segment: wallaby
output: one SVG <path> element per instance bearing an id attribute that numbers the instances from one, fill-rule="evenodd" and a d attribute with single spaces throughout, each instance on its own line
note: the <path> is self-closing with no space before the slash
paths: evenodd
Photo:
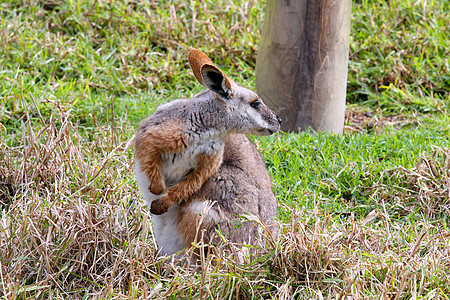
<path id="1" fill-rule="evenodd" d="M 279 130 L 281 121 L 262 101 L 256 93 L 238 85 L 230 79 L 201 51 L 193 49 L 189 52 L 189 62 L 195 77 L 207 90 L 191 99 L 180 99 L 161 106 L 148 118 L 142 123 L 136 135 L 136 147 L 135 170 L 140 188 L 153 216 L 156 240 L 163 254 L 172 254 L 189 245 L 194 239 L 193 233 L 196 229 L 195 221 L 199 213 L 204 210 L 207 200 L 214 201 L 203 224 L 206 231 L 221 226 L 221 230 L 234 226 L 231 221 L 234 214 L 249 211 L 268 220 L 275 217 L 276 201 L 271 188 L 271 183 L 265 165 L 255 147 L 244 134 L 269 135 Z"/>

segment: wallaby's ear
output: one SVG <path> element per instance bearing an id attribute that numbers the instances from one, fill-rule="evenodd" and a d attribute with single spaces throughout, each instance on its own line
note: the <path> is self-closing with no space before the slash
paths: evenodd
<path id="1" fill-rule="evenodd" d="M 223 96 L 227 95 L 230 88 L 231 88 L 231 84 L 230 80 L 220 69 L 216 67 L 206 54 L 201 51 L 197 49 L 191 49 L 188 57 L 190 65 L 197 80 L 201 84 L 212 91 L 217 93 Z"/>
<path id="2" fill-rule="evenodd" d="M 212 61 L 210 60 L 208 56 L 201 51 L 197 49 L 191 49 L 188 56 L 189 63 L 194 74 L 194 75 L 200 84 L 204 85 L 203 79 L 200 71 L 202 66 L 206 64 L 210 65 L 214 65 Z"/>
<path id="3" fill-rule="evenodd" d="M 227 98 L 230 90 L 231 86 L 230 82 L 226 75 L 219 69 L 213 65 L 206 64 L 201 67 L 201 75 L 203 80 L 204 86 L 213 92 L 217 93 L 223 97 Z"/>

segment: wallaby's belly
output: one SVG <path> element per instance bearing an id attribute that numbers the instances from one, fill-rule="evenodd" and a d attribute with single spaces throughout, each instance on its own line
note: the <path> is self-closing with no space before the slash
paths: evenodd
<path id="1" fill-rule="evenodd" d="M 211 138 L 208 136 L 209 139 L 205 141 L 201 140 L 195 141 L 181 153 L 164 153 L 161 158 L 164 176 L 166 182 L 166 186 L 171 186 L 177 183 L 191 171 L 197 167 L 197 155 L 202 154 L 216 154 L 220 153 L 223 147 L 223 138 Z"/>
<path id="2" fill-rule="evenodd" d="M 187 153 L 166 153 L 161 157 L 162 164 L 165 181 L 167 187 L 171 186 L 179 182 L 189 171 L 193 169 L 197 166 L 197 162 L 196 157 L 191 154 Z"/>
<path id="3" fill-rule="evenodd" d="M 178 204 L 174 204 L 169 210 L 168 212 L 162 215 L 152 215 L 155 239 L 158 246 L 159 255 L 170 255 L 177 252 L 186 247 L 183 238 L 178 232 L 177 225 L 176 223 L 178 218 L 179 210 Z M 137 181 L 144 199 L 149 209 L 150 209 L 152 202 L 162 196 L 160 195 L 153 195 L 148 189 L 150 183 L 145 173 L 141 171 L 139 159 L 135 158 L 135 172 Z"/>
<path id="4" fill-rule="evenodd" d="M 223 150 L 223 141 L 219 139 L 212 139 L 206 142 L 198 142 L 191 146 L 186 148 L 183 153 L 164 153 L 161 157 L 161 162 L 163 170 L 166 187 L 169 187 L 181 181 L 189 172 L 197 167 L 197 155 L 201 153 L 214 154 Z M 174 204 L 167 213 L 160 215 L 152 215 L 155 239 L 158 246 L 158 251 L 159 255 L 171 255 L 187 247 L 183 238 L 178 231 L 177 224 L 181 213 L 179 204 Z M 148 189 L 150 182 L 146 175 L 141 171 L 139 159 L 135 158 L 135 172 L 139 187 L 149 209 L 153 201 L 161 197 L 163 195 L 154 195 Z M 193 207 L 191 210 L 197 212 L 203 211 L 204 204 L 197 201 L 188 205 Z"/>

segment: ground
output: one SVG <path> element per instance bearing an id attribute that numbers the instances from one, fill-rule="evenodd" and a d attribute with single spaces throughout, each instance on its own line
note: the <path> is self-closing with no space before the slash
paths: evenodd
<path id="1" fill-rule="evenodd" d="M 227 242 L 212 249 L 213 253 L 196 271 L 156 257 L 150 216 L 139 194 L 133 172 L 133 134 L 140 121 L 162 104 L 177 98 L 190 97 L 201 91 L 188 67 L 187 54 L 190 47 L 202 48 L 235 81 L 250 88 L 254 87 L 254 70 L 265 1 L 207 1 L 184 3 L 177 1 L 32 1 L 3 1 L 0 5 L 0 247 L 0 294 L 5 298 L 232 298 L 381 298 L 446 298 L 450 291 L 449 214 L 450 180 L 450 138 L 449 7 L 448 1 L 403 1 L 361 0 L 353 3 L 345 133 L 341 135 L 308 131 L 297 134 L 282 133 L 269 137 L 252 138 L 262 154 L 272 178 L 282 232 L 277 238 L 268 236 L 266 250 L 253 257 L 246 256 L 238 247 Z"/>

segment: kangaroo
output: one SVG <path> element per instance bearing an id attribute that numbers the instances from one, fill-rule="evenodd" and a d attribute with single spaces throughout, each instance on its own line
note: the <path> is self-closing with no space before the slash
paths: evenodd
<path id="1" fill-rule="evenodd" d="M 196 80 L 205 87 L 205 91 L 191 99 L 178 99 L 159 107 L 154 114 L 142 122 L 136 134 L 135 151 L 135 170 L 139 186 L 153 217 L 156 241 L 163 255 L 172 254 L 188 246 L 195 238 L 196 222 L 200 213 L 205 210 L 208 200 L 213 201 L 202 224 L 204 232 L 210 232 L 219 226 L 233 234 L 231 229 L 234 225 L 235 214 L 249 211 L 266 220 L 273 219 L 275 215 L 276 201 L 271 188 L 270 178 L 263 162 L 256 148 L 245 135 L 271 135 L 280 129 L 281 120 L 262 101 L 256 93 L 237 84 L 229 78 L 200 50 L 192 49 L 187 56 Z M 237 240 L 244 242 L 243 238 L 235 236 Z M 246 239 L 251 227 L 244 235 Z"/>

